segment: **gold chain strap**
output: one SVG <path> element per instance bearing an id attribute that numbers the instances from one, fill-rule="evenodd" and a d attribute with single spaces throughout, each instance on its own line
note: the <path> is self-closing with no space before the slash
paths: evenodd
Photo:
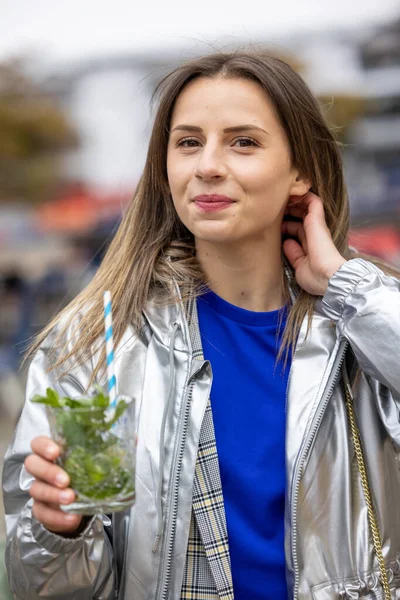
<path id="1" fill-rule="evenodd" d="M 380 573 L 380 578 L 384 593 L 384 600 L 391 600 L 391 594 L 388 581 L 388 577 L 383 556 L 382 549 L 381 539 L 375 511 L 372 500 L 371 490 L 365 465 L 360 433 L 358 429 L 355 417 L 353 402 L 352 396 L 346 384 L 343 385 L 345 393 L 347 413 L 354 445 L 356 457 L 364 494 L 367 506 L 368 518 L 373 540 L 375 553 L 377 557 Z"/>

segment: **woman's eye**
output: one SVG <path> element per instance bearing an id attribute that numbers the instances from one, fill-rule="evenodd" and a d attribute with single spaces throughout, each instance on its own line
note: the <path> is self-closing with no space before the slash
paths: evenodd
<path id="1" fill-rule="evenodd" d="M 257 142 L 251 138 L 245 137 L 240 137 L 242 138 L 237 138 L 233 144 L 237 145 L 242 148 L 258 146 Z"/>
<path id="2" fill-rule="evenodd" d="M 189 148 L 196 148 L 199 142 L 194 138 L 186 138 L 184 139 L 179 141 L 177 144 L 178 147 Z"/>

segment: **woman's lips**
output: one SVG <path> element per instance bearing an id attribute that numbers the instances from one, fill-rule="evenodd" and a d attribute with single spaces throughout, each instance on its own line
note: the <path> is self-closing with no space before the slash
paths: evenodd
<path id="1" fill-rule="evenodd" d="M 205 212 L 209 212 L 218 211 L 227 208 L 233 204 L 234 200 L 228 197 L 220 195 L 198 195 L 193 200 L 196 206 Z"/>

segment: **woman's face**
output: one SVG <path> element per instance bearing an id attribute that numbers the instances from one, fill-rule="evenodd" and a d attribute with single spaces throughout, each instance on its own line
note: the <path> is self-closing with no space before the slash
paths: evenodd
<path id="1" fill-rule="evenodd" d="M 292 167 L 289 145 L 269 98 L 258 83 L 245 79 L 219 77 L 214 79 L 199 78 L 188 84 L 177 99 L 172 115 L 167 157 L 167 168 L 170 190 L 176 211 L 183 224 L 192 232 L 196 239 L 216 243 L 233 243 L 274 233 L 280 236 L 281 221 L 290 195 L 302 195 L 308 191 L 307 183 L 300 179 L 298 171 Z"/>

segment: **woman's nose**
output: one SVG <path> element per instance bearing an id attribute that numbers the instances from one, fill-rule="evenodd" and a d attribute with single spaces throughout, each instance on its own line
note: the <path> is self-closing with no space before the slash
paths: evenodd
<path id="1" fill-rule="evenodd" d="M 207 180 L 218 178 L 225 178 L 227 171 L 222 150 L 215 146 L 208 145 L 206 144 L 201 150 L 199 154 L 197 164 L 196 163 L 195 175 L 198 179 Z"/>

